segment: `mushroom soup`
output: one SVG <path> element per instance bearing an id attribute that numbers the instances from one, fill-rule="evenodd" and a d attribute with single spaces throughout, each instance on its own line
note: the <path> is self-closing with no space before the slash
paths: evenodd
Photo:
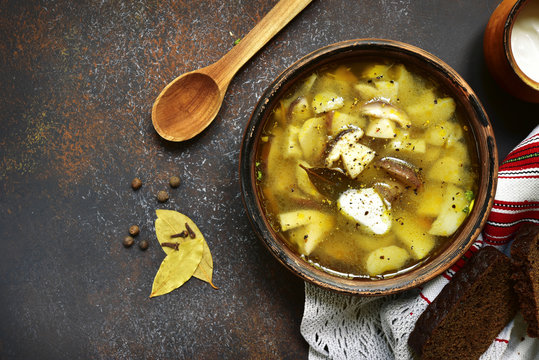
<path id="1" fill-rule="evenodd" d="M 463 222 L 473 205 L 477 176 L 477 162 L 470 132 L 464 119 L 460 118 L 457 104 L 435 83 L 401 64 L 381 61 L 358 62 L 327 65 L 299 81 L 278 103 L 265 125 L 256 154 L 257 184 L 264 212 L 272 227 L 285 243 L 312 264 L 334 274 L 349 277 L 382 278 L 406 271 L 425 261 L 443 247 Z"/>

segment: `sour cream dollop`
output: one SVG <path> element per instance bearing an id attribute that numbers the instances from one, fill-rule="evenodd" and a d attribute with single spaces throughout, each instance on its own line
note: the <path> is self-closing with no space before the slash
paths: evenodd
<path id="1" fill-rule="evenodd" d="M 532 0 L 525 4 L 516 17 L 511 34 L 511 50 L 516 63 L 523 73 L 536 82 L 539 82 L 539 0 Z"/>

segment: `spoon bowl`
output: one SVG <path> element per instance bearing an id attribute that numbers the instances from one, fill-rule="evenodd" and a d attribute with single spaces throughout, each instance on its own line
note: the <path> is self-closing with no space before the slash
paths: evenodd
<path id="1" fill-rule="evenodd" d="M 204 130 L 217 116 L 229 84 L 236 73 L 244 64 L 290 21 L 313 0 L 281 0 L 274 7 L 244 38 L 217 62 L 204 68 L 183 74 L 175 79 L 165 87 L 155 101 L 152 110 L 152 123 L 158 134 L 166 140 L 178 142 L 190 139 Z"/>
<path id="2" fill-rule="evenodd" d="M 212 77 L 201 72 L 196 71 L 184 74 L 174 80 L 164 89 L 155 102 L 152 111 L 152 118 L 153 126 L 160 136 L 169 141 L 181 141 L 189 139 L 191 134 L 196 134 L 206 128 L 216 116 L 221 106 L 226 88 L 222 91 Z"/>

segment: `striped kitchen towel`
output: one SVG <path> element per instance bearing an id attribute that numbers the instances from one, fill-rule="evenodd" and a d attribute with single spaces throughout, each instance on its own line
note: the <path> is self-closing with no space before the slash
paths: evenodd
<path id="1" fill-rule="evenodd" d="M 484 239 L 487 244 L 502 247 L 510 242 L 512 236 L 522 224 L 527 223 L 539 224 L 539 126 L 537 126 L 528 137 L 519 144 L 505 159 L 499 168 L 498 185 L 493 207 L 484 230 Z"/>

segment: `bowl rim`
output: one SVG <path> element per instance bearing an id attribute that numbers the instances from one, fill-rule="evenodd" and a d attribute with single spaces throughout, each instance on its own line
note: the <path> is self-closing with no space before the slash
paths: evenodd
<path id="1" fill-rule="evenodd" d="M 277 260 L 296 275 L 304 280 L 330 290 L 348 294 L 372 296 L 392 294 L 416 287 L 443 273 L 465 254 L 479 235 L 486 221 L 493 204 L 497 181 L 498 161 L 497 150 L 493 130 L 487 115 L 478 98 L 468 84 L 448 65 L 433 55 L 415 46 L 394 40 L 368 38 L 347 40 L 329 45 L 316 50 L 296 61 L 279 75 L 265 90 L 254 109 L 244 132 L 240 150 L 239 173 L 241 195 L 247 216 L 257 236 Z M 446 88 L 451 88 L 451 94 L 471 116 L 470 123 L 481 167 L 478 192 L 475 205 L 459 231 L 457 238 L 459 242 L 453 241 L 446 249 L 423 265 L 405 273 L 391 278 L 375 280 L 361 279 L 349 279 L 332 275 L 313 266 L 289 249 L 271 228 L 262 210 L 256 191 L 256 173 L 255 156 L 261 131 L 268 118 L 273 105 L 290 86 L 307 72 L 327 63 L 346 56 L 383 51 L 395 58 L 404 58 L 411 63 L 413 59 L 427 65 L 428 74 L 438 76 Z M 463 95 L 457 97 L 456 92 Z"/>

